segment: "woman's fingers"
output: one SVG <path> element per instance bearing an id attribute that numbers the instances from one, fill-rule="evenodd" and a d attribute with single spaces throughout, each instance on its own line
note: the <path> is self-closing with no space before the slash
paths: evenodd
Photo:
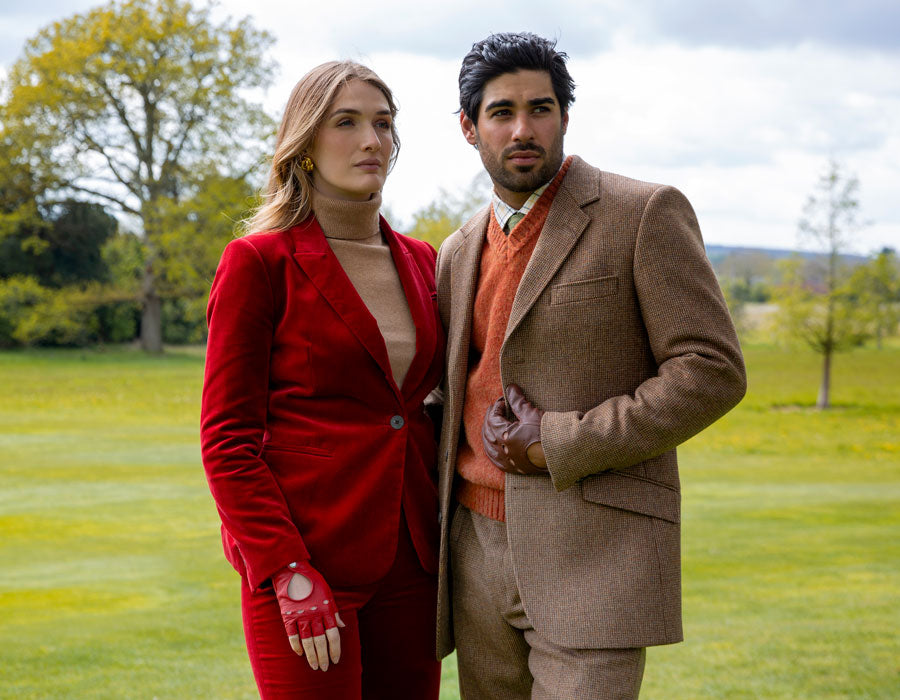
<path id="1" fill-rule="evenodd" d="M 317 670 L 319 667 L 317 654 L 312 637 L 305 637 L 300 639 L 308 662 L 310 666 L 313 670 Z"/>
<path id="2" fill-rule="evenodd" d="M 335 664 L 339 662 L 341 654 L 340 634 L 337 627 L 331 627 L 326 630 L 325 634 L 328 644 L 330 660 Z"/>
<path id="3" fill-rule="evenodd" d="M 341 654 L 339 626 L 344 628 L 345 624 L 338 613 L 333 617 L 327 616 L 325 620 L 317 619 L 310 621 L 304 620 L 299 622 L 299 635 L 288 636 L 292 649 L 299 655 L 305 655 L 310 666 L 314 670 L 327 671 L 331 663 L 338 664 Z M 330 625 L 326 630 L 323 623 Z"/>
<path id="4" fill-rule="evenodd" d="M 314 646 L 318 660 L 318 667 L 323 671 L 327 671 L 329 666 L 328 645 L 326 636 L 323 634 L 313 637 Z"/>

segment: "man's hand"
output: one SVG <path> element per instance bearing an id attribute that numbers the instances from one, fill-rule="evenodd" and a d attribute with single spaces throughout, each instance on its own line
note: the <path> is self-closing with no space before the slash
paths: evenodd
<path id="1" fill-rule="evenodd" d="M 518 420 L 510 421 L 506 418 L 507 401 L 504 397 L 499 398 L 492 406 L 485 416 L 482 429 L 482 440 L 485 452 L 491 461 L 503 471 L 516 474 L 531 474 L 546 473 L 546 462 L 540 442 L 540 428 L 543 412 L 528 401 L 520 388 L 512 383 L 507 389 L 509 406 Z"/>
<path id="2" fill-rule="evenodd" d="M 332 592 L 320 574 L 305 561 L 293 563 L 276 573 L 272 578 L 283 621 L 292 648 L 299 656 L 305 653 L 311 669 L 327 671 L 330 662 L 338 663 L 341 653 L 339 627 L 345 626 L 337 610 Z"/>

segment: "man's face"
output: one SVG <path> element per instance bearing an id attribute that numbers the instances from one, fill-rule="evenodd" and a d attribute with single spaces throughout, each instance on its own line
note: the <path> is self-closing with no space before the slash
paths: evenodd
<path id="1" fill-rule="evenodd" d="M 498 195 L 510 206 L 520 207 L 532 192 L 553 178 L 563 161 L 563 139 L 568 123 L 568 114 L 563 114 L 556 98 L 548 71 L 521 70 L 514 73 L 503 74 L 487 82 L 484 87 L 477 125 L 465 114 L 461 112 L 461 127 L 468 142 L 478 148 L 485 168 L 491 177 Z"/>

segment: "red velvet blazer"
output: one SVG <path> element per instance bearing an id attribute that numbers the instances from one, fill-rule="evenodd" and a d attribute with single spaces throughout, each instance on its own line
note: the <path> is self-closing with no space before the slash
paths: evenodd
<path id="1" fill-rule="evenodd" d="M 230 242 L 224 251 L 212 286 L 208 309 L 209 332 L 201 420 L 202 457 L 210 488 L 220 514 L 225 555 L 254 590 L 287 562 L 307 558 L 332 586 L 362 585 L 376 580 L 386 573 L 394 559 L 402 505 L 415 548 L 426 570 L 436 572 L 438 537 L 434 429 L 422 401 L 437 384 L 442 372 L 445 340 L 437 309 L 434 276 L 435 250 L 428 244 L 393 232 L 382 217 L 381 225 L 408 302 L 416 330 L 416 353 L 401 388 L 395 384 L 381 331 L 330 248 L 316 220 L 312 217 L 290 231 L 253 234 Z"/>

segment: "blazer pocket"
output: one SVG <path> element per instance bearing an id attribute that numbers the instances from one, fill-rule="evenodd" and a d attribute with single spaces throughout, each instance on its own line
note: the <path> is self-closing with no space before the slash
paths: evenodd
<path id="1" fill-rule="evenodd" d="M 616 471 L 608 471 L 585 478 L 581 483 L 583 499 L 589 502 L 655 517 L 674 523 L 680 523 L 680 494 L 678 490 L 662 483 Z"/>
<path id="2" fill-rule="evenodd" d="M 332 457 L 333 453 L 326 449 L 315 446 L 299 444 L 282 444 L 269 442 L 263 445 L 263 452 L 283 452 L 288 453 L 309 455 L 319 457 Z"/>
<path id="3" fill-rule="evenodd" d="M 558 284 L 551 287 L 550 298 L 550 305 L 556 305 L 572 303 L 600 298 L 615 294 L 618 286 L 618 280 L 616 275 L 607 276 Z"/>

